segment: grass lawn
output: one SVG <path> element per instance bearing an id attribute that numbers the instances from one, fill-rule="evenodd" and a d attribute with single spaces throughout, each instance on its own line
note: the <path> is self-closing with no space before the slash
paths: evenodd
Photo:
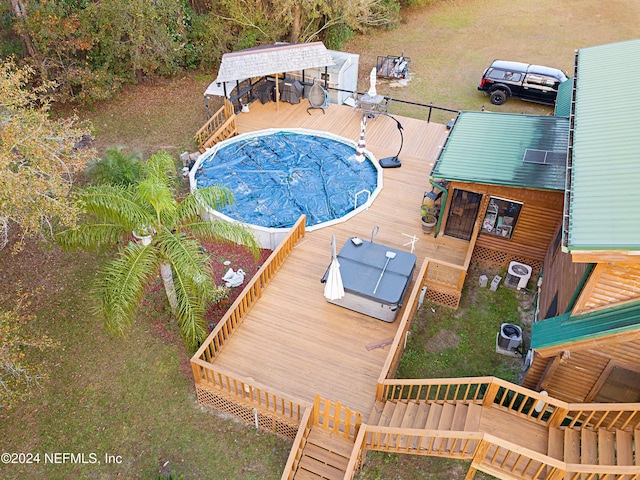
<path id="1" fill-rule="evenodd" d="M 0 302 L 9 302 L 19 285 L 32 294 L 33 310 L 37 315 L 33 328 L 61 342 L 59 348 L 34 355 L 45 362 L 49 375 L 28 401 L 0 414 L 1 451 L 40 453 L 40 464 L 0 466 L 0 479 L 147 478 L 174 473 L 188 479 L 279 479 L 291 443 L 200 408 L 197 404 L 187 354 L 165 310 L 160 291 L 150 292 L 140 317 L 126 337 L 114 337 L 104 332 L 100 321 L 91 315 L 87 291 L 103 258 L 83 253 L 66 253 L 31 243 L 20 255 L 12 256 L 7 248 L 0 252 Z M 428 7 L 404 10 L 404 20 L 398 29 L 354 38 L 343 49 L 360 54 L 360 91 L 368 89 L 368 75 L 378 55 L 407 55 L 412 79 L 405 88 L 381 80 L 378 91 L 399 98 L 453 108 L 479 110 L 483 105 L 499 111 L 550 114 L 551 108 L 510 99 L 502 107 L 495 107 L 475 88 L 483 70 L 495 58 L 526 61 L 572 70 L 574 49 L 636 37 L 640 16 L 640 1 L 569 0 L 565 1 L 441 0 Z M 514 379 L 519 373 L 518 362 L 491 353 L 500 322 L 518 322 L 529 314 L 524 300 L 511 290 L 495 292 L 466 290 L 460 310 L 453 312 L 443 307 L 425 305 L 417 317 L 397 376 L 429 377 L 488 374 Z M 78 109 L 78 115 L 93 122 L 98 150 L 118 145 L 142 152 L 147 156 L 162 148 L 177 156 L 183 151 L 196 149 L 191 136 L 207 120 L 202 94 L 216 72 L 206 72 L 128 88 L 115 99 Z M 467 468 L 461 462 L 420 457 L 372 454 L 359 479 L 462 479 Z M 45 453 L 85 453 L 85 460 L 102 463 L 45 464 Z M 395 106 L 391 112 L 420 116 L 426 112 Z M 468 277 L 469 285 L 477 281 L 477 271 Z M 112 455 L 114 463 L 106 464 L 104 454 Z"/>

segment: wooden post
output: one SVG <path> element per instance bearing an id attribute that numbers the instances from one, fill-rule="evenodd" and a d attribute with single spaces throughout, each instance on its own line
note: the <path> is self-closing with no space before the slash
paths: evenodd
<path id="1" fill-rule="evenodd" d="M 477 469 L 472 466 L 470 466 L 465 476 L 464 480 L 473 480 L 477 471 Z"/>
<path id="2" fill-rule="evenodd" d="M 491 408 L 494 402 L 496 396 L 499 389 L 499 385 L 497 383 L 491 382 L 488 387 L 483 400 L 483 407 L 487 408 Z"/>
<path id="3" fill-rule="evenodd" d="M 279 111 L 279 88 L 278 75 L 276 72 L 275 77 L 275 83 L 276 107 L 276 111 Z"/>
<path id="4" fill-rule="evenodd" d="M 555 373 L 560 366 L 566 364 L 566 363 L 570 357 L 570 352 L 566 351 L 563 351 L 559 353 L 549 361 L 536 387 L 536 391 L 544 390 Z"/>
<path id="5" fill-rule="evenodd" d="M 466 475 L 464 480 L 473 480 L 477 471 L 476 465 L 481 465 L 483 462 L 491 445 L 491 443 L 485 440 L 481 440 L 478 444 L 473 455 L 472 462 Z"/>
<path id="6" fill-rule="evenodd" d="M 552 428 L 560 426 L 564 420 L 569 411 L 568 409 L 557 407 L 556 406 L 547 423 L 548 428 Z"/>

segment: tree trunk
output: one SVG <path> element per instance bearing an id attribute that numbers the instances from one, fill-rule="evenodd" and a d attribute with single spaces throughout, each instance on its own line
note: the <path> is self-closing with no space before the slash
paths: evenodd
<path id="1" fill-rule="evenodd" d="M 171 266 L 167 263 L 163 262 L 160 267 L 161 275 L 167 296 L 171 309 L 172 313 L 175 314 L 177 309 L 177 295 L 174 284 L 173 279 Z"/>
<path id="2" fill-rule="evenodd" d="M 27 15 L 27 10 L 22 0 L 10 0 L 11 6 L 14 13 L 21 25 L 19 32 L 29 55 L 39 64 L 39 57 L 25 24 L 25 19 Z"/>
<path id="3" fill-rule="evenodd" d="M 292 15 L 292 25 L 290 35 L 290 43 L 294 44 L 298 43 L 299 39 L 300 32 L 301 18 L 301 7 L 299 3 L 296 3 L 293 10 Z"/>

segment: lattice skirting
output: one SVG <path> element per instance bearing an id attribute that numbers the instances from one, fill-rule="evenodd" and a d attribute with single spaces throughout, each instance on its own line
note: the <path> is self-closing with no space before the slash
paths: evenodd
<path id="1" fill-rule="evenodd" d="M 508 268 L 510 261 L 516 261 L 528 265 L 532 267 L 532 277 L 535 278 L 539 273 L 543 262 L 539 260 L 535 260 L 521 255 L 516 255 L 490 249 L 489 248 L 476 246 L 473 252 L 471 260 L 473 262 L 497 267 Z"/>
<path id="2" fill-rule="evenodd" d="M 217 392 L 202 387 L 196 386 L 197 397 L 200 404 L 231 415 L 247 423 L 255 426 L 257 417 L 258 427 L 262 429 L 278 435 L 287 439 L 294 440 L 300 425 L 293 420 L 287 420 L 267 412 L 260 410 L 254 410 L 253 406 L 241 402 Z"/>
<path id="3" fill-rule="evenodd" d="M 461 292 L 457 292 L 453 290 L 439 289 L 430 285 L 431 284 L 427 283 L 427 289 L 425 295 L 425 300 L 431 302 L 441 305 L 456 309 L 458 308 L 459 303 L 461 296 Z"/>

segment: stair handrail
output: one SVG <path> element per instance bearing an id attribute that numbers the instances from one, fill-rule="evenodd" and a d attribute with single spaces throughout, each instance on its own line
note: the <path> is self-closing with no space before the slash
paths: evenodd
<path id="1" fill-rule="evenodd" d="M 595 430 L 600 428 L 632 430 L 640 427 L 640 404 L 631 403 L 591 404 L 566 402 L 495 377 L 465 377 L 459 378 L 424 379 L 386 379 L 378 383 L 379 401 L 393 400 L 402 401 L 421 399 L 428 400 L 432 403 L 456 402 L 469 403 L 481 403 L 484 407 L 501 409 L 539 424 L 555 427 L 568 424 L 570 426 L 578 425 L 587 426 Z"/>
<path id="2" fill-rule="evenodd" d="M 233 105 L 225 97 L 223 106 L 213 114 L 203 126 L 198 130 L 194 136 L 201 152 L 204 152 L 206 141 L 220 129 L 222 125 L 230 121 L 235 122 L 235 114 Z"/>
<path id="3" fill-rule="evenodd" d="M 343 480 L 353 480 L 356 472 L 361 466 L 364 453 L 366 451 L 365 447 L 366 429 L 366 425 L 361 424 L 360 428 L 356 437 L 354 446 L 348 462 Z"/>
<path id="4" fill-rule="evenodd" d="M 389 452 L 404 453 L 411 453 L 416 450 L 422 450 L 433 451 L 433 439 L 448 440 L 454 440 L 455 443 L 451 445 L 451 451 L 455 448 L 458 440 L 466 440 L 467 444 L 455 454 L 446 455 L 447 457 L 454 458 L 470 459 L 474 456 L 477 445 L 472 452 L 466 452 L 469 442 L 483 440 L 484 436 L 483 432 L 475 432 L 448 430 L 392 427 L 376 425 L 366 425 L 365 429 L 366 437 L 365 445 L 367 449 Z M 431 438 L 432 440 L 427 447 L 421 449 L 422 444 L 419 444 L 418 448 L 411 448 L 411 438 Z M 381 438 L 385 438 L 385 443 L 388 444 L 400 437 L 406 437 L 406 447 L 399 447 L 400 442 L 396 441 L 394 447 L 386 448 L 381 448 L 382 444 Z M 444 446 L 444 441 L 440 447 L 434 448 L 437 450 L 442 450 Z"/>
<path id="5" fill-rule="evenodd" d="M 589 425 L 595 430 L 602 428 L 609 430 L 616 428 L 622 430 L 631 430 L 640 429 L 640 403 L 590 403 L 586 404 L 576 403 L 570 403 L 568 406 L 568 412 L 566 416 L 572 419 L 567 427 L 573 427 L 576 425 Z"/>
<path id="6" fill-rule="evenodd" d="M 622 478 L 622 475 L 629 474 L 634 474 L 638 475 L 638 467 L 630 465 L 628 466 L 612 465 L 588 464 L 574 464 L 565 462 L 508 441 L 490 434 L 484 433 L 484 441 L 490 445 L 494 445 L 498 447 L 504 447 L 510 451 L 540 463 L 544 466 L 553 468 L 543 479 L 577 478 L 573 476 L 565 477 L 566 473 L 581 473 L 606 475 L 608 474 L 619 475 L 614 478 Z M 482 470 L 481 465 L 483 465 L 481 457 L 482 456 L 486 459 L 486 450 L 483 455 L 478 455 L 482 450 L 479 446 L 476 451 L 477 458 L 475 456 L 470 467 Z"/>
<path id="7" fill-rule="evenodd" d="M 301 419 L 300 425 L 292 446 L 285 466 L 280 480 L 293 480 L 307 440 L 310 431 L 312 426 L 313 411 L 314 407 L 310 407 L 306 408 Z"/>
<path id="8" fill-rule="evenodd" d="M 543 479 L 556 479 L 565 478 L 558 473 L 567 471 L 567 464 L 562 461 L 522 446 L 513 443 L 490 434 L 483 433 L 483 440 L 477 447 L 470 467 L 484 471 L 482 467 L 487 465 L 486 458 L 491 446 L 501 447 L 520 456 L 523 456 L 539 463 L 544 467 L 551 467 L 551 469 Z M 488 464 L 494 466 L 492 462 L 498 455 L 492 455 L 492 460 Z M 543 469 L 539 467 L 539 472 Z M 501 471 L 503 466 L 500 466 Z"/>

